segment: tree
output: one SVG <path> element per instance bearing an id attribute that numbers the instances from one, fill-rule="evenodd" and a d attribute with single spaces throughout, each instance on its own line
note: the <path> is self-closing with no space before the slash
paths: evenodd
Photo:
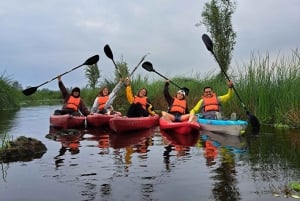
<path id="1" fill-rule="evenodd" d="M 212 0 L 204 5 L 204 10 L 201 15 L 204 20 L 195 26 L 202 24 L 205 26 L 211 37 L 214 44 L 214 51 L 221 64 L 225 71 L 227 71 L 229 67 L 231 60 L 232 56 L 232 52 L 234 49 L 236 34 L 233 29 L 231 22 L 231 19 L 236 7 L 236 2 L 229 0 Z M 222 72 L 220 72 L 219 76 L 222 76 Z"/>
<path id="2" fill-rule="evenodd" d="M 85 71 L 85 74 L 88 79 L 88 87 L 93 88 L 91 89 L 95 89 L 97 84 L 98 84 L 98 80 L 100 77 L 100 73 L 97 63 L 96 64 L 90 65 L 89 64 Z"/>

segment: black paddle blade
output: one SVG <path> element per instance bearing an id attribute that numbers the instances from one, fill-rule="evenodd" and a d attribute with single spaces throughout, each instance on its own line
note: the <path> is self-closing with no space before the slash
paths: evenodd
<path id="1" fill-rule="evenodd" d="M 146 70 L 150 72 L 154 72 L 155 70 L 154 71 L 153 66 L 151 62 L 147 61 L 145 61 L 142 65 L 142 67 Z"/>
<path id="2" fill-rule="evenodd" d="M 187 97 L 189 94 L 189 89 L 185 87 L 181 88 L 181 91 L 182 89 L 185 93 Z"/>
<path id="3" fill-rule="evenodd" d="M 252 115 L 248 110 L 247 113 L 250 123 L 252 126 L 252 131 L 255 135 L 256 134 L 260 131 L 260 123 L 256 116 Z"/>
<path id="4" fill-rule="evenodd" d="M 91 65 L 96 64 L 99 60 L 99 55 L 95 55 L 91 57 L 86 60 L 83 64 L 84 65 Z"/>
<path id="5" fill-rule="evenodd" d="M 38 87 L 32 87 L 28 88 L 22 91 L 24 95 L 28 96 L 36 92 L 36 91 Z"/>
<path id="6" fill-rule="evenodd" d="M 108 44 L 107 43 L 104 47 L 104 51 L 107 57 L 111 59 L 112 61 L 113 59 L 113 54 Z"/>
<path id="7" fill-rule="evenodd" d="M 212 41 L 208 35 L 207 34 L 203 34 L 202 37 L 203 42 L 204 42 L 207 49 L 211 52 L 213 52 L 213 45 Z"/>

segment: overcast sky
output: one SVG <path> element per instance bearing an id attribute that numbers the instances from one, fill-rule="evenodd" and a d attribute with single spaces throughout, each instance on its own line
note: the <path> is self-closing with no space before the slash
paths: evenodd
<path id="1" fill-rule="evenodd" d="M 0 2 L 0 75 L 8 76 L 13 80 L 17 80 L 25 89 L 29 86 L 36 86 L 83 63 L 86 59 L 96 54 L 100 54 L 99 66 L 101 73 L 100 82 L 105 78 L 113 79 L 113 62 L 104 55 L 103 48 L 105 44 L 109 44 L 113 52 L 115 61 L 122 59 L 127 62 L 130 69 L 134 67 L 143 55 L 150 52 L 147 60 L 151 61 L 156 71 L 168 77 L 180 75 L 191 77 L 197 74 L 205 74 L 218 69 L 213 57 L 206 49 L 201 39 L 202 34 L 206 33 L 206 28 L 194 26 L 200 21 L 205 1 L 194 0 L 52 0 L 11 0 Z M 293 50 L 300 46 L 300 0 L 240 0 L 238 4 L 232 20 L 233 27 L 237 34 L 236 43 L 232 62 L 241 64 L 249 61 L 251 53 L 277 55 L 290 55 Z M 63 80 L 67 86 L 84 86 L 88 83 L 84 73 L 85 66 L 64 76 Z M 148 75 L 149 78 L 160 79 L 157 74 L 148 72 L 141 68 L 137 70 L 137 74 Z M 57 89 L 57 82 L 54 81 L 40 88 Z"/>

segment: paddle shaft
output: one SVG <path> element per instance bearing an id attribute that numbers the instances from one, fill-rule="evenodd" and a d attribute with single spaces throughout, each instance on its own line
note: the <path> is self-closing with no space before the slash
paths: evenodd
<path id="1" fill-rule="evenodd" d="M 183 89 L 181 87 L 174 82 L 163 75 L 159 73 L 153 69 L 153 73 L 154 72 L 162 77 L 167 80 L 169 80 L 170 84 L 171 83 L 180 89 Z"/>
<path id="2" fill-rule="evenodd" d="M 113 104 L 114 99 L 115 99 L 118 92 L 125 84 L 125 81 L 120 81 L 114 88 L 110 94 L 108 100 L 105 105 L 104 108 L 105 109 L 106 109 L 111 105 Z M 148 53 L 144 55 L 140 61 L 136 66 L 131 72 L 129 76 L 130 78 L 133 74 L 144 60 L 148 54 L 151 54 L 149 53 Z"/>

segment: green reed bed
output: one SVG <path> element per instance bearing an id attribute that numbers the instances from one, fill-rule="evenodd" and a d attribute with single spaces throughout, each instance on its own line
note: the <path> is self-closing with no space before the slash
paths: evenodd
<path id="1" fill-rule="evenodd" d="M 19 108 L 19 103 L 20 93 L 16 88 L 12 87 L 12 80 L 7 77 L 3 75 L 1 75 L 0 78 L 0 110 L 4 110 L 17 109 Z"/>

